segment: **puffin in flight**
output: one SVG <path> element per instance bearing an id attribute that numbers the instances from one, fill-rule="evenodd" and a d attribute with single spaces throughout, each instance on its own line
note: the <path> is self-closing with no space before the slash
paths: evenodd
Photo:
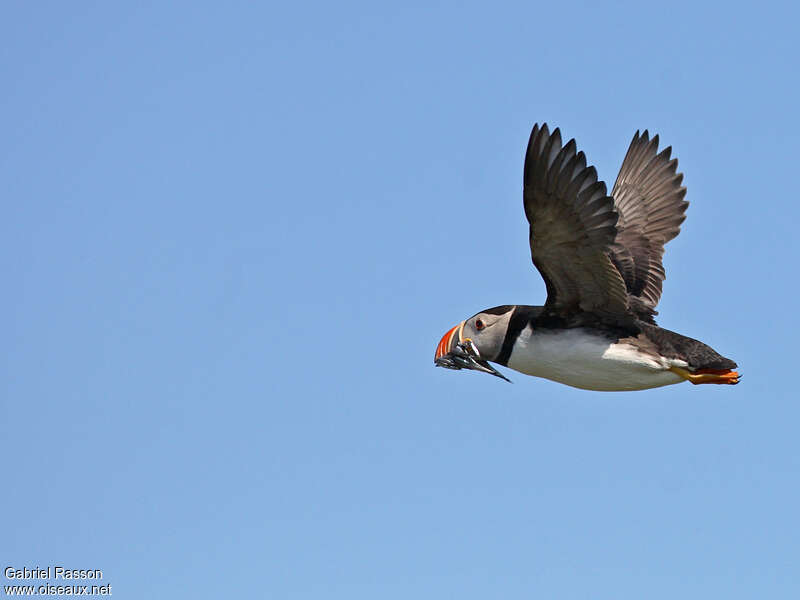
<path id="1" fill-rule="evenodd" d="M 578 152 L 574 138 L 563 146 L 559 129 L 550 132 L 547 125 L 535 125 L 530 136 L 524 164 L 523 203 L 530 230 L 531 259 L 545 281 L 547 296 L 544 306 L 506 305 L 483 310 L 450 329 L 441 339 L 435 353 L 435 365 L 448 368 L 477 370 L 507 379 L 489 363 L 496 363 L 520 372 L 588 390 L 609 391 L 641 390 L 689 381 L 695 384 L 738 384 L 737 364 L 699 341 L 657 326 L 654 319 L 665 276 L 662 260 L 665 244 L 677 236 L 688 204 L 684 199 L 686 191 L 669 147 L 658 152 L 658 135 L 650 139 L 647 131 L 635 134 L 609 197 L 605 183 L 598 180 L 594 166 L 587 166 L 584 152 Z"/>

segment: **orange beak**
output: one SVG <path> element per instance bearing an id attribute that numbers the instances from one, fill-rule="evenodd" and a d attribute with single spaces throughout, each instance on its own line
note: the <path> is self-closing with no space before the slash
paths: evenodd
<path id="1" fill-rule="evenodd" d="M 458 325 L 452 328 L 444 335 L 437 346 L 434 360 L 435 366 L 458 370 L 462 369 L 475 370 L 493 375 L 510 382 L 508 378 L 491 366 L 487 360 L 481 358 L 478 350 L 470 338 L 463 338 L 464 320 Z"/>
<path id="2" fill-rule="evenodd" d="M 442 337 L 436 349 L 435 360 L 450 352 L 454 340 L 457 336 L 459 343 L 461 340 L 460 332 L 464 324 L 463 322 L 451 329 Z"/>

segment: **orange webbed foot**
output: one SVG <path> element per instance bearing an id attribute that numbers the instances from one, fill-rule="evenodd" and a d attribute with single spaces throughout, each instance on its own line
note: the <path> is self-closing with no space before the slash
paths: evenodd
<path id="1" fill-rule="evenodd" d="M 714 384 L 735 385 L 739 383 L 741 377 L 738 372 L 728 369 L 702 369 L 692 372 L 679 367 L 671 367 L 670 370 L 675 373 L 694 384 Z"/>

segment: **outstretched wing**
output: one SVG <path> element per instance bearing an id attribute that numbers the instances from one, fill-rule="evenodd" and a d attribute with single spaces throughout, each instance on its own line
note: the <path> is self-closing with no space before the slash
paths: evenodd
<path id="1" fill-rule="evenodd" d="M 670 160 L 671 146 L 658 153 L 658 135 L 650 139 L 646 129 L 642 135 L 637 131 L 632 140 L 613 189 L 612 194 L 619 216 L 616 239 L 611 248 L 614 263 L 624 279 L 632 308 L 640 316 L 651 320 L 661 295 L 665 273 L 662 262 L 665 244 L 678 235 L 689 202 L 683 200 L 687 189 L 681 186 L 683 175 L 677 172 L 677 159 Z"/>
<path id="2" fill-rule="evenodd" d="M 568 319 L 576 314 L 587 312 L 609 321 L 627 320 L 630 316 L 626 284 L 611 258 L 611 247 L 616 237 L 618 216 L 612 197 L 608 196 L 605 183 L 598 181 L 595 168 L 587 165 L 583 152 L 578 152 L 573 138 L 563 148 L 559 129 L 549 132 L 547 125 L 534 126 L 527 149 L 524 171 L 524 207 L 530 226 L 530 240 L 532 260 L 544 279 L 547 289 L 545 312 Z"/>

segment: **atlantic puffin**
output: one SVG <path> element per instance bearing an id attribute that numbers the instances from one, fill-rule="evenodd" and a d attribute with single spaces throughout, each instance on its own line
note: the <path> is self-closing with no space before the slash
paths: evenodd
<path id="1" fill-rule="evenodd" d="M 688 381 L 694 384 L 738 384 L 737 364 L 702 342 L 659 327 L 654 320 L 665 274 L 662 262 L 665 244 L 678 235 L 688 204 L 684 199 L 686 191 L 670 147 L 658 152 L 658 134 L 651 139 L 647 131 L 634 135 L 610 195 L 572 139 L 563 146 L 560 131 L 536 124 L 530 136 L 524 164 L 523 203 L 530 230 L 531 258 L 546 284 L 547 297 L 543 306 L 507 305 L 486 309 L 463 321 L 445 333 L 435 351 L 434 365 L 452 369 L 472 369 L 508 379 L 490 363 L 581 389 L 603 391 L 627 391 L 649 389 Z"/>

